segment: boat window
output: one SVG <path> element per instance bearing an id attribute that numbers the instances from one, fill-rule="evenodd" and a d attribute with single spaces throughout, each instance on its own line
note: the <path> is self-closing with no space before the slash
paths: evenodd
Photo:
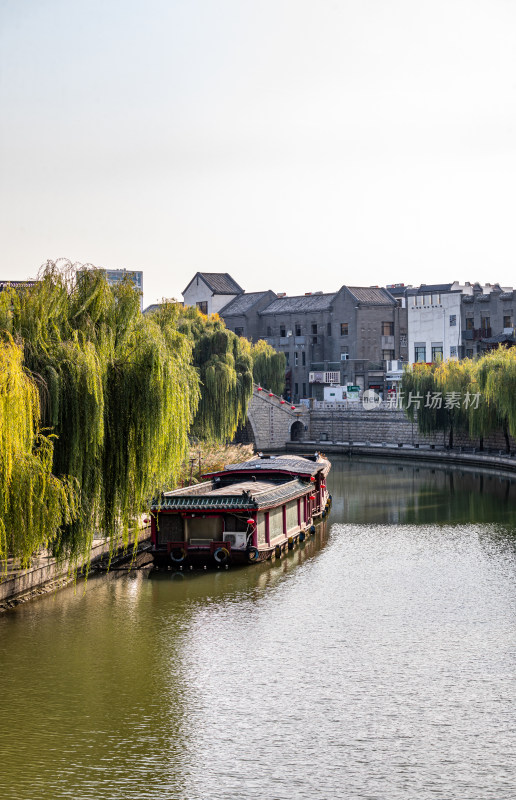
<path id="1" fill-rule="evenodd" d="M 270 510 L 269 515 L 269 527 L 270 541 L 283 534 L 283 508 L 281 507 Z"/>
<path id="2" fill-rule="evenodd" d="M 208 516 L 204 517 L 200 516 L 191 517 L 189 516 L 185 518 L 185 523 L 187 539 L 190 543 L 207 541 L 216 540 L 222 540 L 222 534 L 223 524 L 222 516 Z"/>
<path id="3" fill-rule="evenodd" d="M 157 528 L 158 542 L 161 544 L 171 541 L 179 542 L 184 541 L 183 526 L 182 518 L 179 514 L 163 513 L 164 512 L 158 514 Z"/>

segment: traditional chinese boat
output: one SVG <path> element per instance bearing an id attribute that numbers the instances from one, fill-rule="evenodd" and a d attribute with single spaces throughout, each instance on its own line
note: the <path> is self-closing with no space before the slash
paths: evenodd
<path id="1" fill-rule="evenodd" d="M 308 534 L 315 533 L 315 522 L 328 512 L 331 501 L 326 482 L 331 463 L 318 453 L 311 456 L 284 455 L 278 456 L 259 455 L 246 462 L 228 465 L 222 471 L 206 474 L 202 483 L 163 493 L 151 508 L 151 549 L 155 565 L 162 567 L 216 567 L 259 562 L 273 557 L 280 558 L 283 552 L 303 541 Z"/>

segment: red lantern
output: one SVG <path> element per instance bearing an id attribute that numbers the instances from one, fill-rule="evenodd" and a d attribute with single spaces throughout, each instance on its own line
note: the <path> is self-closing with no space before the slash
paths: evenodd
<path id="1" fill-rule="evenodd" d="M 316 498 L 316 496 L 314 495 L 310 495 L 310 499 L 313 500 L 317 499 Z"/>
<path id="2" fill-rule="evenodd" d="M 286 401 L 283 399 L 279 402 L 282 404 L 285 404 Z"/>
<path id="3" fill-rule="evenodd" d="M 273 397 L 273 393 L 271 392 L 269 392 L 269 397 Z"/>
<path id="4" fill-rule="evenodd" d="M 295 410 L 296 408 L 295 404 L 294 406 L 293 404 L 291 407 L 292 410 Z"/>
<path id="5" fill-rule="evenodd" d="M 310 480 L 311 482 L 315 482 L 315 478 L 314 476 L 310 476 Z"/>
<path id="6" fill-rule="evenodd" d="M 258 392 L 262 391 L 262 387 L 258 386 L 260 387 L 257 387 L 257 391 L 260 391 Z"/>
<path id="7" fill-rule="evenodd" d="M 147 524 L 151 521 L 147 518 L 146 518 L 143 520 L 144 524 Z"/>
<path id="8" fill-rule="evenodd" d="M 247 523 L 248 525 L 252 525 L 254 524 L 254 520 L 253 518 L 249 518 L 248 520 L 247 518 Z"/>

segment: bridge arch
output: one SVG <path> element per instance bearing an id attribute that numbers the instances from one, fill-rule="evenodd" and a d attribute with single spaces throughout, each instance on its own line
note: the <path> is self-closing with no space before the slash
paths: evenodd
<path id="1" fill-rule="evenodd" d="M 254 443 L 257 450 L 266 450 L 283 449 L 287 442 L 291 440 L 291 431 L 295 423 L 300 422 L 294 429 L 295 433 L 300 437 L 304 431 L 305 420 L 308 416 L 308 411 L 305 407 L 297 406 L 293 408 L 280 397 L 254 386 L 253 393 L 248 409 L 248 422 L 254 436 Z"/>
<path id="2" fill-rule="evenodd" d="M 303 438 L 305 427 L 303 423 L 299 420 L 294 420 L 290 426 L 290 441 L 299 441 Z"/>

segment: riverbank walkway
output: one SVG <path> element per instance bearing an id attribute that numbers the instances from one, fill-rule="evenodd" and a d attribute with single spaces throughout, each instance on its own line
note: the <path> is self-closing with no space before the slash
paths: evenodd
<path id="1" fill-rule="evenodd" d="M 31 567 L 24 569 L 20 568 L 18 561 L 12 558 L 0 563 L 0 612 L 34 597 L 62 587 L 74 580 L 74 574 L 81 578 L 87 560 L 83 558 L 76 565 L 68 561 L 57 561 L 48 550 L 43 550 L 31 558 Z M 133 541 L 125 548 L 121 539 L 112 549 L 108 539 L 100 536 L 94 539 L 90 554 L 90 569 L 94 570 L 108 564 L 111 547 L 113 560 L 117 558 L 126 551 L 129 557 L 132 553 Z M 138 545 L 150 538 L 150 527 L 142 522 L 141 527 L 138 532 Z"/>

